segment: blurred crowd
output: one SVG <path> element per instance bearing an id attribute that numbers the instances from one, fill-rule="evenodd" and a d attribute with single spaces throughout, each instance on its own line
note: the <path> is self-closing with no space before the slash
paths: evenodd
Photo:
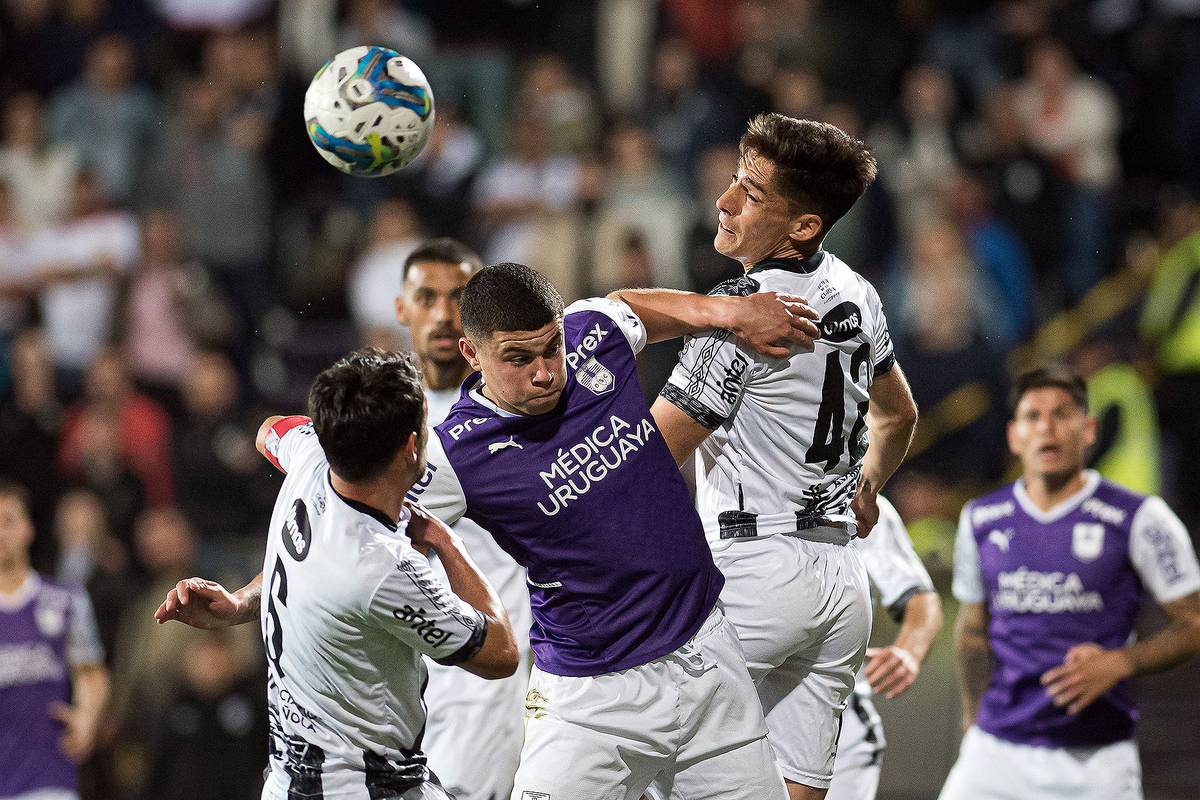
<path id="1" fill-rule="evenodd" d="M 805 0 L 277 0 L 0 0 L 0 472 L 34 494 L 36 567 L 92 593 L 117 687 L 100 754 L 88 768 L 90 795 L 119 798 L 211 796 L 250 796 L 266 753 L 254 630 L 221 637 L 173 625 L 155 630 L 150 611 L 177 579 L 196 573 L 240 580 L 254 574 L 278 479 L 255 453 L 251 436 L 264 415 L 299 410 L 310 377 L 356 343 L 404 346 L 393 310 L 403 258 L 426 236 L 455 236 L 479 248 L 487 261 L 520 261 L 546 272 L 569 299 L 625 286 L 661 285 L 705 291 L 740 268 L 712 250 L 718 197 L 736 166 L 736 141 L 748 117 L 764 110 L 831 122 L 871 143 L 880 161 L 880 180 L 826 239 L 826 246 L 878 285 L 923 418 L 911 460 L 889 489 L 932 568 L 947 568 L 960 501 L 1006 476 L 1006 392 L 1010 371 L 1046 355 L 1069 359 L 1089 376 L 1102 434 L 1092 461 L 1108 475 L 1142 491 L 1163 493 L 1196 530 L 1200 504 L 1200 222 L 1200 0 L 911 0 L 904 2 Z M 345 178 L 318 157 L 305 137 L 301 108 L 308 79 L 334 51 L 360 44 L 390 45 L 422 65 L 435 91 L 437 126 L 421 158 L 392 179 Z M 198 760 L 189 740 L 224 741 L 220 776 Z M 645 365 L 649 393 L 664 381 L 674 354 L 660 350 Z"/>

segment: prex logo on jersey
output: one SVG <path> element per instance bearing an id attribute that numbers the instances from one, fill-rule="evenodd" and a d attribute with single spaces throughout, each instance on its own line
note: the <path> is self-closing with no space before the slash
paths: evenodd
<path id="1" fill-rule="evenodd" d="M 514 447 L 518 449 L 524 449 L 520 443 L 515 442 L 515 436 L 510 436 L 507 440 L 494 442 L 488 445 L 489 454 L 494 454 L 506 448 L 510 448 Z"/>
<path id="2" fill-rule="evenodd" d="M 451 437 L 456 441 L 464 434 L 476 427 L 491 420 L 491 418 L 474 418 L 453 426 L 448 431 Z"/>
<path id="3" fill-rule="evenodd" d="M 598 322 L 576 348 L 565 356 L 565 360 L 570 368 L 574 369 L 581 358 L 587 353 L 594 351 L 605 337 L 606 338 L 611 331 L 607 329 L 603 329 Z"/>

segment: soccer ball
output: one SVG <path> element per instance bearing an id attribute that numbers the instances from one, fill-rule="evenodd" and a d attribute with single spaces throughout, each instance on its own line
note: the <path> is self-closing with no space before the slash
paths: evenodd
<path id="1" fill-rule="evenodd" d="M 307 132 L 312 143 L 323 158 L 343 172 L 361 177 L 379 177 L 391 174 L 413 161 L 424 147 L 434 123 L 433 95 L 424 74 L 414 62 L 390 49 L 376 46 L 360 46 L 338 53 L 316 73 L 305 95 L 304 112 Z"/>

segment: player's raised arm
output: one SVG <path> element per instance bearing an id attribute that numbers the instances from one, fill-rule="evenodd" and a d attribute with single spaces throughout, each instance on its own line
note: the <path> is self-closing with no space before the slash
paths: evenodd
<path id="1" fill-rule="evenodd" d="M 220 583 L 202 578 L 194 577 L 180 581 L 168 594 L 154 615 L 160 625 L 172 619 L 197 628 L 208 629 L 228 627 L 259 619 L 262 578 L 261 572 L 245 586 L 233 593 L 228 592 Z"/>
<path id="2" fill-rule="evenodd" d="M 624 289 L 610 293 L 608 298 L 626 303 L 646 326 L 649 344 L 707 330 L 727 329 L 762 355 L 785 359 L 796 349 L 812 351 L 819 332 L 814 322 L 819 317 L 804 298 L 770 292 L 760 292 L 745 296 L 713 296 L 668 289 Z"/>
<path id="3" fill-rule="evenodd" d="M 436 553 L 446 573 L 450 589 L 457 597 L 479 612 L 485 621 L 481 640 L 466 643 L 455 656 L 441 663 L 451 663 L 486 679 L 500 679 L 514 674 L 520 662 L 515 638 L 507 612 L 493 587 L 471 558 L 462 541 L 450 528 L 417 505 L 409 504 L 412 516 L 406 528 L 415 548 L 431 550 Z"/>
<path id="4" fill-rule="evenodd" d="M 905 377 L 898 364 L 893 363 L 889 369 L 875 377 L 870 389 L 870 402 L 869 419 L 870 443 L 863 460 L 862 474 L 852 507 L 857 519 L 859 536 L 867 535 L 878 519 L 877 496 L 883 486 L 901 464 L 911 443 L 918 417 L 918 410 Z"/>

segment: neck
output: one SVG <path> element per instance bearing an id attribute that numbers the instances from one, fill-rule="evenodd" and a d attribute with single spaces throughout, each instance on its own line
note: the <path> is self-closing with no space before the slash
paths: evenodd
<path id="1" fill-rule="evenodd" d="M 0 594 L 9 595 L 15 594 L 26 581 L 30 573 L 28 562 L 23 559 L 14 559 L 10 561 L 0 562 Z"/>
<path id="2" fill-rule="evenodd" d="M 1083 488 L 1086 479 L 1084 473 L 1081 469 L 1064 475 L 1039 475 L 1025 479 L 1025 489 L 1027 495 L 1037 508 L 1043 511 L 1048 511 L 1056 505 L 1075 494 Z"/>
<path id="3" fill-rule="evenodd" d="M 456 363 L 451 364 L 435 361 L 425 356 L 420 356 L 419 358 L 424 384 L 430 390 L 442 390 L 458 388 L 472 370 L 467 362 L 461 359 Z"/>
<path id="4" fill-rule="evenodd" d="M 742 259 L 743 268 L 746 273 L 761 263 L 777 260 L 806 260 L 813 256 L 820 248 L 819 244 L 806 245 L 803 250 L 797 248 L 789 238 L 787 242 L 771 253 L 757 260 Z"/>
<path id="5" fill-rule="evenodd" d="M 495 396 L 491 391 L 489 386 L 484 381 L 478 388 L 483 395 L 494 404 L 501 409 L 509 413 L 525 416 L 523 412 L 510 406 L 502 400 Z"/>
<path id="6" fill-rule="evenodd" d="M 341 478 L 331 470 L 330 475 L 331 484 L 336 492 L 343 497 L 361 503 L 381 512 L 394 523 L 400 518 L 406 494 L 411 485 L 411 481 L 396 482 L 392 477 L 386 474 L 370 481 L 362 482 L 350 482 Z"/>

